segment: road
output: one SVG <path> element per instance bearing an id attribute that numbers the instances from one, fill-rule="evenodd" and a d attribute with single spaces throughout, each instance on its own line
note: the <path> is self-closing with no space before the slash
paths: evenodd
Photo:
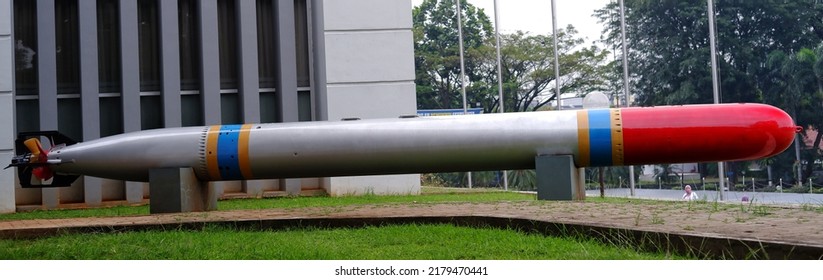
<path id="1" fill-rule="evenodd" d="M 799 205 L 808 204 L 818 206 L 823 204 L 823 194 L 793 193 L 753 192 L 726 191 L 724 201 L 731 202 L 735 201 L 739 202 L 743 201 L 744 196 L 754 203 L 771 204 L 786 204 Z M 668 200 L 680 200 L 683 194 L 683 190 L 635 189 L 635 197 L 642 198 Z M 630 189 L 626 188 L 614 188 L 605 190 L 606 197 L 630 197 Z M 720 201 L 718 191 L 704 191 L 696 190 L 700 200 L 713 201 Z M 592 197 L 599 196 L 599 190 L 586 190 L 587 196 Z"/>

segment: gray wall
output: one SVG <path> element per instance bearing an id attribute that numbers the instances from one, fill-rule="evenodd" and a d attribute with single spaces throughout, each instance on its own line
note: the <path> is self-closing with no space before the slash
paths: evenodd
<path id="1" fill-rule="evenodd" d="M 55 55 L 61 30 L 59 25 L 55 29 L 56 2 L 52 0 L 37 0 L 36 14 L 37 66 L 36 93 L 15 91 L 13 0 L 0 0 L 0 163 L 5 167 L 13 155 L 13 141 L 17 130 L 60 130 L 79 140 L 89 140 L 110 134 L 164 126 L 192 125 L 192 119 L 205 125 L 218 124 L 227 120 L 245 122 L 277 121 L 335 120 L 347 117 L 374 118 L 415 114 L 416 110 L 410 0 L 308 0 L 308 42 L 301 41 L 299 23 L 301 15 L 290 11 L 303 2 L 271 0 L 275 21 L 268 25 L 255 22 L 257 7 L 254 0 L 231 2 L 237 14 L 236 61 L 236 88 L 225 88 L 221 82 L 220 39 L 218 35 L 218 16 L 223 10 L 217 0 L 201 0 L 188 15 L 195 14 L 200 20 L 189 24 L 202 34 L 191 46 L 199 51 L 194 59 L 200 67 L 198 89 L 181 91 L 181 70 L 186 69 L 181 52 L 184 15 L 177 11 L 186 1 L 157 0 L 157 35 L 159 83 L 152 89 L 142 89 L 140 74 L 145 52 L 141 47 L 138 2 L 133 0 L 116 0 L 118 8 L 109 14 L 118 17 L 119 72 L 117 92 L 100 92 L 98 80 L 103 74 L 99 45 L 110 46 L 107 39 L 98 40 L 97 31 L 111 26 L 98 21 L 96 10 L 100 0 L 78 1 L 78 90 L 59 93 L 61 57 Z M 0 170 L 0 212 L 13 212 L 17 209 L 56 208 L 66 204 L 104 205 L 126 203 L 143 203 L 149 194 L 147 184 L 83 177 L 70 188 L 26 189 L 16 187 L 14 169 Z M 296 179 L 214 183 L 226 195 L 258 195 L 271 191 L 313 191 L 321 188 L 334 195 L 365 193 L 419 193 L 419 175 L 410 175 Z M 288 42 L 275 46 L 276 87 L 258 85 L 258 62 L 265 61 L 258 54 L 258 32 L 261 26 L 270 27 L 276 42 Z M 15 110 L 40 111 L 40 115 L 24 120 L 16 120 Z M 309 85 L 301 81 L 300 72 L 308 68 L 310 73 Z M 120 130 L 111 132 L 112 126 Z"/>
<path id="2" fill-rule="evenodd" d="M 355 117 L 363 119 L 372 118 L 394 118 L 404 115 L 416 115 L 416 97 L 414 80 L 413 39 L 412 33 L 411 4 L 410 0 L 326 0 L 323 7 L 324 13 L 325 67 L 327 84 L 325 98 L 327 118 L 333 120 Z M 420 193 L 420 178 L 418 173 L 409 175 L 341 177 L 327 179 L 326 191 L 333 195 L 346 195 L 368 193 L 382 194 L 397 193 Z"/>
<path id="3" fill-rule="evenodd" d="M 14 121 L 13 74 L 13 63 L 14 53 L 12 33 L 12 0 L 0 0 L 0 168 L 4 167 L 10 162 L 14 152 Z M 7 169 L 5 170 L 0 170 L 0 213 L 9 213 L 15 211 L 14 190 L 14 169 Z"/>

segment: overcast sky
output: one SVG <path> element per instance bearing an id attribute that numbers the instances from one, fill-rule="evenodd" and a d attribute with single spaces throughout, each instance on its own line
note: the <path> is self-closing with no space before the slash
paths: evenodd
<path id="1" fill-rule="evenodd" d="M 549 34 L 552 29 L 551 6 L 551 0 L 498 0 L 498 9 L 500 21 L 500 28 L 502 33 L 510 33 L 516 30 L 527 31 L 536 34 Z M 592 15 L 596 9 L 603 7 L 612 0 L 556 0 L 556 9 L 558 29 L 570 24 L 579 31 L 579 35 L 586 38 L 588 42 L 599 39 L 602 27 Z M 483 9 L 494 23 L 494 0 L 467 0 L 473 5 Z M 423 0 L 412 0 L 412 6 L 418 6 Z"/>

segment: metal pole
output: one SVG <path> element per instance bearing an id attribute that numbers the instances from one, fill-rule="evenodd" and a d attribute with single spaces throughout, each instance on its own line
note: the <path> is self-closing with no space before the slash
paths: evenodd
<path id="1" fill-rule="evenodd" d="M 456 0 L 456 8 L 458 31 L 459 47 L 460 69 L 460 77 L 462 96 L 464 116 L 468 112 L 467 108 L 466 83 L 465 75 L 464 56 L 463 36 L 462 31 L 462 23 L 460 3 L 461 0 Z M 468 188 L 472 188 L 472 173 L 467 171 Z"/>
<path id="2" fill-rule="evenodd" d="M 498 83 L 498 91 L 499 109 L 499 113 L 504 113 L 504 100 L 502 82 L 502 71 L 500 39 L 499 29 L 498 2 L 497 0 L 494 0 L 494 10 L 495 26 L 496 48 L 497 69 Z M 503 170 L 503 180 L 504 190 L 508 190 L 507 170 Z"/>
<path id="3" fill-rule="evenodd" d="M 710 38 L 710 52 L 712 72 L 712 79 L 714 103 L 717 104 L 721 103 L 719 83 L 719 76 L 717 70 L 716 43 L 714 5 L 713 0 L 707 0 Z M 725 195 L 725 180 L 724 162 L 718 162 L 719 196 L 719 200 L 723 202 Z"/>
<path id="4" fill-rule="evenodd" d="M 800 155 L 800 141 L 802 141 L 801 136 L 802 135 L 798 133 L 795 138 L 794 144 L 795 148 L 796 164 L 795 173 L 796 171 L 797 184 L 798 186 L 802 186 L 802 163 Z M 798 119 L 792 115 L 793 119 Z"/>
<path id="5" fill-rule="evenodd" d="M 623 107 L 630 107 L 629 85 L 628 64 L 628 49 L 626 39 L 625 11 L 624 0 L 620 0 L 620 10 L 621 30 L 621 34 L 623 57 L 623 76 L 624 88 L 623 88 L 625 99 Z M 630 179 L 629 181 L 630 189 L 630 195 L 635 197 L 635 188 L 634 171 L 633 166 L 628 166 Z"/>
<path id="6" fill-rule="evenodd" d="M 551 0 L 551 5 L 552 21 L 553 33 L 554 60 L 555 82 L 555 88 L 557 104 L 557 110 L 561 110 L 562 106 L 562 100 L 560 95 L 559 66 L 558 41 L 557 19 L 556 15 L 555 0 Z"/>

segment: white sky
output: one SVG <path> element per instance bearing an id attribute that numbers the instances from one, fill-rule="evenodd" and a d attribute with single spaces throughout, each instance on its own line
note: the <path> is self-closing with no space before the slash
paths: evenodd
<path id="1" fill-rule="evenodd" d="M 549 34 L 552 29 L 551 6 L 551 0 L 497 0 L 501 33 L 510 33 L 516 30 L 528 31 L 534 34 Z M 588 46 L 592 41 L 599 39 L 602 27 L 592 15 L 595 10 L 603 7 L 612 0 L 555 0 L 558 28 L 563 28 L 571 23 L 578 31 L 580 36 L 586 38 Z M 494 23 L 494 0 L 466 0 L 471 4 L 484 10 Z M 423 0 L 412 0 L 412 6 L 418 6 Z"/>

